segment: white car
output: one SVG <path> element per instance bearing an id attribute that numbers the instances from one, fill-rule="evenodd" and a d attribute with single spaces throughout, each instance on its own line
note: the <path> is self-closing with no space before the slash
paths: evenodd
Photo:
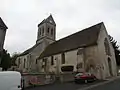
<path id="1" fill-rule="evenodd" d="M 1 70 L 0 75 L 0 90 L 21 90 L 22 89 L 21 84 L 21 74 L 19 72 L 13 71 L 4 71 L 2 72 Z"/>

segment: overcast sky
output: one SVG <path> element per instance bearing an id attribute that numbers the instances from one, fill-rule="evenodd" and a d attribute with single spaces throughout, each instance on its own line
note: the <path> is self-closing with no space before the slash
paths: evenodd
<path id="1" fill-rule="evenodd" d="M 56 23 L 57 40 L 64 37 L 81 30 L 90 26 L 98 23 L 103 21 L 104 22 L 107 29 L 108 33 L 112 36 L 120 43 L 120 26 L 119 28 L 120 22 L 120 0 L 0 0 L 0 15 L 8 27 L 8 29 L 6 35 L 5 44 L 4 48 L 8 50 L 8 52 L 12 53 L 17 52 L 22 52 L 27 49 L 34 45 L 36 41 L 37 35 L 37 30 L 38 30 L 37 26 L 42 20 L 50 15 L 50 13 L 52 14 L 54 19 Z"/>

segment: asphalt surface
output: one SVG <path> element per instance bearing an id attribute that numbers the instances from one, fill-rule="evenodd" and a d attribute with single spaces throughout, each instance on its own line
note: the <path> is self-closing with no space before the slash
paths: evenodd
<path id="1" fill-rule="evenodd" d="M 63 84 L 58 83 L 50 85 L 48 85 L 37 87 L 26 89 L 24 90 L 77 90 L 81 88 L 87 87 L 95 84 L 100 82 L 102 81 L 97 81 L 92 83 L 86 84 L 76 84 L 73 82 L 65 83 L 61 83 Z"/>
<path id="2" fill-rule="evenodd" d="M 103 81 L 97 81 L 97 82 L 86 84 L 75 84 L 74 82 L 68 83 L 61 83 L 63 84 L 58 83 L 50 85 L 41 86 L 27 89 L 24 90 L 82 90 L 83 89 L 84 90 L 84 88 L 97 84 L 96 85 L 99 83 L 105 82 Z M 120 78 L 117 79 L 106 84 L 100 85 L 96 87 L 89 89 L 86 90 L 120 90 Z"/>
<path id="3" fill-rule="evenodd" d="M 87 89 L 90 90 L 120 90 L 120 79 L 116 79 L 118 80 L 115 80 L 109 83 L 95 87 L 96 88 Z"/>

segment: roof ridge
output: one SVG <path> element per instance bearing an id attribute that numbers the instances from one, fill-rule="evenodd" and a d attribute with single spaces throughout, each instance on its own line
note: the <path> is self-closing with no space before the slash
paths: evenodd
<path id="1" fill-rule="evenodd" d="M 22 52 L 19 56 L 26 55 L 27 54 L 40 44 L 42 43 L 37 43 L 39 44 L 34 44 L 33 46 Z"/>

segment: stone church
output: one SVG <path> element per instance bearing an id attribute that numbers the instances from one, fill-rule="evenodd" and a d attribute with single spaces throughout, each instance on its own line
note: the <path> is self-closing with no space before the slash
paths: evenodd
<path id="1" fill-rule="evenodd" d="M 48 18 L 43 20 L 38 26 L 38 35 L 36 43 L 33 47 L 27 50 L 20 55 L 17 59 L 17 61 L 18 69 L 23 71 L 24 72 L 34 72 L 49 73 L 53 73 L 57 75 L 67 72 L 89 72 L 93 74 L 98 78 L 100 79 L 104 79 L 108 77 L 115 76 L 117 75 L 117 70 L 115 57 L 114 50 L 110 41 L 109 38 L 107 31 L 103 22 L 97 24 L 80 31 L 71 35 L 61 39 L 57 41 L 55 40 L 56 34 L 56 24 L 51 14 Z"/>

